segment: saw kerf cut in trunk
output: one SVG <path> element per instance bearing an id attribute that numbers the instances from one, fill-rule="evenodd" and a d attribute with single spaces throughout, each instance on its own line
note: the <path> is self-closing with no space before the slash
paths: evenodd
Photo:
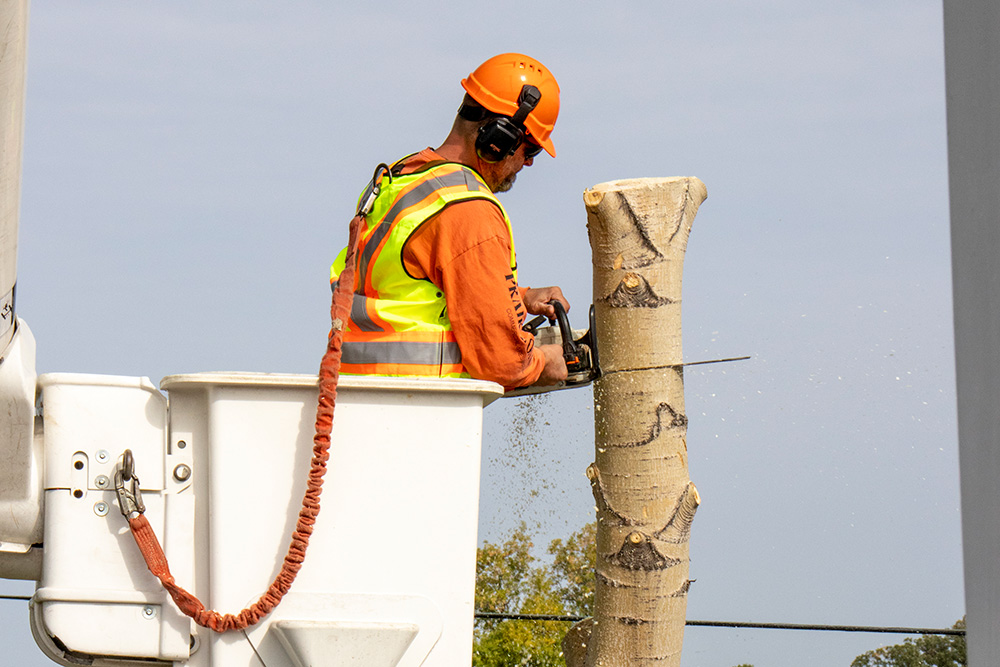
<path id="1" fill-rule="evenodd" d="M 688 588 L 690 529 L 700 498 L 688 475 L 681 342 L 681 280 L 684 254 L 692 222 L 708 191 L 698 178 L 625 180 L 597 185 L 584 193 L 593 262 L 596 323 L 604 376 L 594 384 L 596 460 L 587 470 L 597 506 L 597 583 L 594 615 L 574 627 L 563 640 L 567 667 L 677 667 L 680 663 Z"/>

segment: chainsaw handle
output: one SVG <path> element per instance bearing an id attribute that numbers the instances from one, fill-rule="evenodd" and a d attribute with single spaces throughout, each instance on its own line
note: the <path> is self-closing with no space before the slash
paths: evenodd
<path id="1" fill-rule="evenodd" d="M 580 359 L 576 344 L 573 340 L 573 334 L 565 308 L 559 300 L 553 300 L 548 303 L 553 306 L 556 314 L 556 319 L 559 327 L 562 340 L 563 356 L 566 363 L 571 372 L 574 370 L 573 365 L 580 365 Z"/>

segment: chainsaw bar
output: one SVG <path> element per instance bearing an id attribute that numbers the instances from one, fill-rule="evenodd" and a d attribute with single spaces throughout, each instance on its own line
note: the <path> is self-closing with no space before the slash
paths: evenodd
<path id="1" fill-rule="evenodd" d="M 722 363 L 746 360 L 751 358 L 751 355 L 743 356 L 691 362 L 687 362 L 657 366 L 634 368 L 627 368 L 612 370 L 602 369 L 602 374 L 608 374 L 622 372 L 637 371 L 656 370 L 678 368 L 688 366 L 709 364 Z"/>

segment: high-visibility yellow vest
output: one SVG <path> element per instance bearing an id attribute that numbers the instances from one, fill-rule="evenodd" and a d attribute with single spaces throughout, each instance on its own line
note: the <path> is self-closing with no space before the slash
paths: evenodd
<path id="1" fill-rule="evenodd" d="M 398 376 L 470 377 L 464 366 L 447 311 L 445 297 L 440 288 L 426 279 L 414 279 L 405 270 L 402 254 L 407 239 L 419 225 L 452 203 L 474 199 L 485 199 L 494 203 L 502 213 L 510 238 L 510 268 L 516 284 L 516 259 L 510 221 L 503 207 L 480 176 L 472 169 L 460 164 L 439 162 L 430 164 L 420 172 L 383 178 L 381 191 L 365 221 L 356 256 L 354 298 L 342 348 L 341 373 Z M 346 247 L 338 256 L 331 268 L 331 282 L 334 286 L 346 260 Z"/>

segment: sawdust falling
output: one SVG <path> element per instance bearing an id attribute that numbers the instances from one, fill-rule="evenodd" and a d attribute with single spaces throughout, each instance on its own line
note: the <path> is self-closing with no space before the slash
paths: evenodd
<path id="1" fill-rule="evenodd" d="M 544 445 L 547 427 L 552 426 L 546 415 L 551 405 L 550 397 L 544 394 L 535 394 L 514 399 L 506 417 L 502 449 L 487 462 L 486 475 L 495 485 L 499 511 L 505 518 L 518 517 L 526 521 L 533 533 L 541 528 L 537 498 L 553 487 L 546 471 L 552 455 Z M 504 518 L 500 518 L 499 523 L 506 524 Z"/>
<path id="2" fill-rule="evenodd" d="M 565 537 L 592 519 L 589 485 L 584 473 L 593 441 L 593 422 L 591 392 L 589 387 L 551 394 L 539 394 L 504 400 L 490 408 L 488 430 L 484 438 L 484 456 L 482 474 L 481 539 L 501 538 L 524 521 L 536 540 L 536 546 L 543 546 L 556 537 Z"/>

